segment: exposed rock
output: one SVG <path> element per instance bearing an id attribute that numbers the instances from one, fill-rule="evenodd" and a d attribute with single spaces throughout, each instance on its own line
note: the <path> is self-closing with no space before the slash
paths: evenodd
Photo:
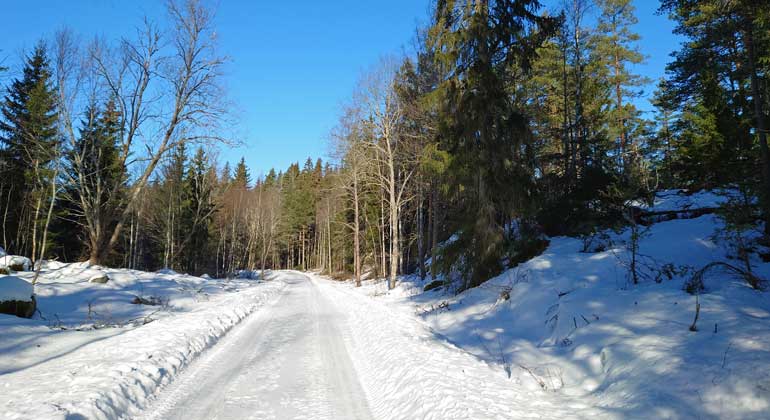
<path id="1" fill-rule="evenodd" d="M 19 317 L 30 318 L 34 313 L 36 309 L 36 301 L 33 295 L 33 289 L 32 284 L 16 276 L 2 276 L 0 279 L 0 313 L 18 316 Z"/>
<path id="2" fill-rule="evenodd" d="M 0 267 L 4 267 L 13 271 L 29 271 L 31 264 L 31 260 L 28 258 L 20 256 L 11 256 L 8 255 L 0 257 Z"/>
<path id="3" fill-rule="evenodd" d="M 441 280 L 435 280 L 424 286 L 424 291 L 428 291 L 440 288 L 440 287 L 444 286 L 445 283 Z"/>
<path id="4" fill-rule="evenodd" d="M 93 276 L 89 279 L 90 284 L 91 283 L 105 284 L 110 281 L 110 277 L 106 274 L 98 274 Z"/>
<path id="5" fill-rule="evenodd" d="M 139 296 L 135 296 L 130 303 L 138 305 L 159 306 L 168 306 L 169 300 L 168 298 L 159 297 L 155 296 L 145 297 Z"/>

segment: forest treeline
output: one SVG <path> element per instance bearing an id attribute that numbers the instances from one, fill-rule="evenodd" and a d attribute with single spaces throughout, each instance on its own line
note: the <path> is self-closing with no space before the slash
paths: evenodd
<path id="1" fill-rule="evenodd" d="M 671 58 L 664 80 L 648 80 L 633 71 L 645 59 L 632 0 L 565 0 L 558 9 L 547 10 L 536 0 L 435 0 L 428 25 L 417 29 L 412 55 L 385 58 L 362 77 L 330 136 L 332 161 L 311 160 L 253 178 L 243 159 L 233 167 L 215 161 L 214 145 L 228 141 L 222 130 L 227 108 L 220 85 L 224 59 L 217 55 L 209 10 L 197 1 L 169 4 L 168 29 L 146 22 L 131 39 L 82 43 L 67 30 L 29 52 L 21 76 L 10 82 L 1 105 L 0 194 L 3 248 L 17 254 L 151 270 L 166 267 L 197 274 L 226 275 L 245 270 L 272 268 L 319 269 L 331 274 L 388 277 L 392 287 L 398 274 L 417 273 L 423 277 L 454 273 L 467 289 L 544 250 L 547 235 L 586 235 L 603 228 L 629 223 L 627 200 L 650 197 L 659 189 L 734 186 L 759 199 L 751 214 L 759 224 L 770 217 L 770 153 L 767 146 L 768 74 L 770 67 L 770 9 L 764 1 L 661 0 L 658 11 L 672 19 L 685 41 Z M 634 105 L 649 96 L 656 111 L 646 114 Z"/>

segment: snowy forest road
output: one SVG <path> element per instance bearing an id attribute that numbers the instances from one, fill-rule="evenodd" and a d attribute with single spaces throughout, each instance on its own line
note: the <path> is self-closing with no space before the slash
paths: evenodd
<path id="1" fill-rule="evenodd" d="M 347 351 L 344 339 L 343 316 L 319 290 L 317 285 L 306 275 L 296 272 L 281 272 L 281 279 L 288 284 L 280 297 L 270 305 L 254 314 L 233 330 L 214 347 L 193 363 L 173 382 L 160 393 L 156 401 L 147 410 L 147 419 L 371 419 L 365 396 Z"/>

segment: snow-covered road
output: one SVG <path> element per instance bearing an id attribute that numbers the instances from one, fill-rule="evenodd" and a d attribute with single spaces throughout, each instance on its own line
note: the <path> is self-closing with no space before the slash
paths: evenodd
<path id="1" fill-rule="evenodd" d="M 347 284 L 333 282 L 313 274 L 286 271 L 275 273 L 276 279 L 286 285 L 278 298 L 252 314 L 208 351 L 194 361 L 145 408 L 143 419 L 336 419 L 439 420 L 460 419 L 593 418 L 597 412 L 583 402 L 565 398 L 511 381 L 502 368 L 491 366 L 440 338 L 414 317 L 396 312 L 370 297 L 352 291 Z"/>
<path id="2" fill-rule="evenodd" d="M 280 276 L 288 284 L 281 297 L 267 307 L 263 308 L 236 327 L 210 351 L 194 362 L 174 382 L 161 392 L 157 400 L 147 410 L 147 419 L 371 419 L 365 396 L 346 348 L 346 330 L 343 316 L 307 275 L 288 271 Z"/>

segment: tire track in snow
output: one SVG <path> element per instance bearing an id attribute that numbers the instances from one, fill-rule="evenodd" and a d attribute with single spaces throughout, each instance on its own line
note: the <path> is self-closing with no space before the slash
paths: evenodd
<path id="1" fill-rule="evenodd" d="M 146 413 L 146 419 L 320 419 L 368 419 L 370 416 L 364 393 L 360 385 L 338 326 L 345 319 L 306 276 L 300 273 L 286 272 L 279 275 L 288 284 L 280 297 L 243 323 L 210 352 L 196 362 L 162 393 Z"/>

